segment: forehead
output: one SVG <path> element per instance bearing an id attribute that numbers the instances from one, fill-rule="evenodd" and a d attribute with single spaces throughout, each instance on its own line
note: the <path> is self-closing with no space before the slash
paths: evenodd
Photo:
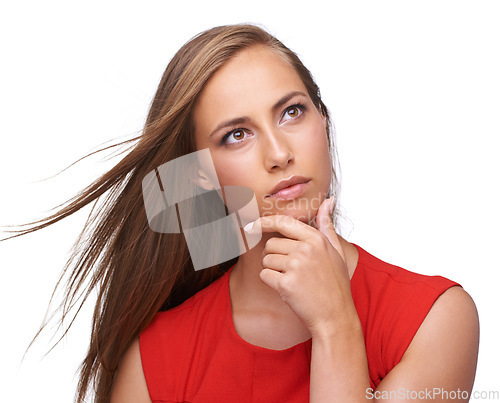
<path id="1" fill-rule="evenodd" d="M 255 108 L 269 108 L 285 94 L 294 91 L 301 91 L 307 94 L 305 87 L 296 71 L 283 56 L 265 46 L 259 45 L 244 50 L 240 52 L 217 71 L 209 80 L 201 93 L 194 110 L 194 116 L 196 127 L 205 126 L 213 120 L 238 117 L 242 114 L 248 115 Z"/>

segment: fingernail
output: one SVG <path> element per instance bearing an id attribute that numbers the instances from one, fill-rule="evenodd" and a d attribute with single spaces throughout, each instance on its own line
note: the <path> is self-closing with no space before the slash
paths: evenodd
<path id="1" fill-rule="evenodd" d="M 334 206 L 334 200 L 332 196 L 330 199 L 330 215 L 332 215 Z"/>
<path id="2" fill-rule="evenodd" d="M 247 232 L 250 232 L 252 229 L 255 222 L 256 221 L 251 221 L 253 222 L 250 222 L 244 226 L 244 230 Z"/>

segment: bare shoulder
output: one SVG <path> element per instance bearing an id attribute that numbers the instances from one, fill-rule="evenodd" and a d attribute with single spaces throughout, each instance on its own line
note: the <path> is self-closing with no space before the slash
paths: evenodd
<path id="1" fill-rule="evenodd" d="M 151 401 L 148 390 L 142 366 L 139 344 L 139 339 L 136 339 L 132 344 L 124 355 L 118 367 L 114 380 L 111 399 L 111 403 L 133 403 L 151 403 Z"/>
<path id="2" fill-rule="evenodd" d="M 383 389 L 391 390 L 403 386 L 411 390 L 420 390 L 436 387 L 449 391 L 458 389 L 470 392 L 473 386 L 476 369 L 479 344 L 479 322 L 478 313 L 474 302 L 470 295 L 459 286 L 453 286 L 444 292 L 435 302 L 422 323 L 400 362 L 384 379 L 379 386 Z"/>
<path id="3" fill-rule="evenodd" d="M 411 355 L 414 347 L 422 346 L 420 342 L 425 344 L 430 348 L 428 344 L 432 339 L 441 338 L 452 338 L 458 343 L 467 343 L 470 348 L 479 341 L 479 322 L 478 313 L 474 302 L 471 296 L 459 286 L 453 286 L 447 290 L 436 300 L 419 329 L 408 349 L 406 355 Z"/>

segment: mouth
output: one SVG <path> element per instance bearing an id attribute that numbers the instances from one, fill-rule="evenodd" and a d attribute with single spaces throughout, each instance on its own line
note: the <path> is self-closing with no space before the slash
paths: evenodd
<path id="1" fill-rule="evenodd" d="M 311 179 L 303 177 L 297 176 L 293 176 L 288 179 L 280 181 L 272 190 L 266 197 L 277 199 L 281 199 L 290 200 L 300 197 L 306 190 Z"/>

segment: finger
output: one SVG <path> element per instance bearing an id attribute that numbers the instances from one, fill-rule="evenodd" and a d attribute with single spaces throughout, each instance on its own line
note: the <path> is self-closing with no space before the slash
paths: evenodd
<path id="1" fill-rule="evenodd" d="M 267 254 L 272 254 L 270 253 L 277 254 L 288 255 L 297 249 L 298 245 L 301 241 L 293 240 L 295 239 L 273 237 L 266 241 L 262 254 L 262 258 Z"/>
<path id="2" fill-rule="evenodd" d="M 319 231 L 329 229 L 334 230 L 333 222 L 332 218 L 331 209 L 333 206 L 333 197 L 324 200 L 319 207 L 315 217 L 312 221 L 312 226 Z"/>
<path id="3" fill-rule="evenodd" d="M 271 215 L 258 218 L 251 227 L 248 224 L 244 229 L 250 233 L 258 233 L 258 231 L 265 232 L 278 232 L 288 238 L 299 240 L 307 240 L 316 231 L 312 227 L 290 216 L 282 215 Z"/>
<path id="4" fill-rule="evenodd" d="M 286 273 L 290 268 L 290 259 L 287 255 L 273 254 L 267 254 L 262 260 L 262 267 L 283 273 Z"/>
<path id="5" fill-rule="evenodd" d="M 283 274 L 277 271 L 271 269 L 265 268 L 261 270 L 259 274 L 260 278 L 264 283 L 277 292 L 279 292 L 279 283 Z"/>
<path id="6" fill-rule="evenodd" d="M 324 200 L 320 206 L 314 221 L 314 227 L 325 235 L 344 261 L 345 263 L 345 254 L 343 250 L 342 245 L 338 236 L 335 230 L 331 216 L 331 210 L 333 198 L 329 198 Z"/>

